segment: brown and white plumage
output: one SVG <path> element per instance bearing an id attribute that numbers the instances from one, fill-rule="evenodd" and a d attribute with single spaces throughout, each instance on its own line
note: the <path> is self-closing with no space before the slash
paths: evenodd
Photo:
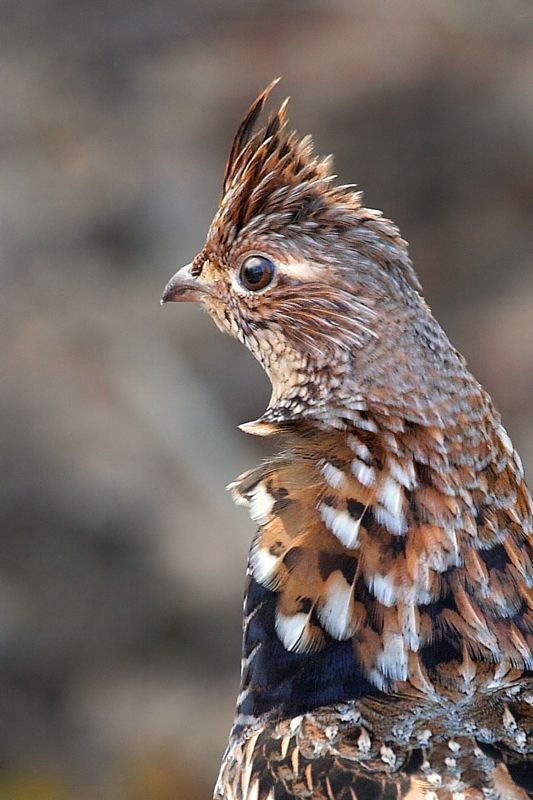
<path id="1" fill-rule="evenodd" d="M 532 507 L 519 459 L 491 402 L 430 313 L 397 227 L 366 207 L 351 186 L 333 186 L 330 160 L 313 157 L 311 141 L 286 131 L 286 101 L 262 129 L 253 131 L 271 86 L 257 98 L 240 126 L 227 163 L 220 207 L 201 253 L 168 283 L 163 300 L 199 299 L 220 328 L 239 338 L 262 363 L 272 382 L 272 397 L 264 415 L 243 429 L 279 440 L 280 454 L 230 484 L 235 501 L 246 506 L 259 528 L 251 547 L 245 603 L 242 675 L 235 722 L 214 797 L 223 800 L 275 800 L 297 798 L 469 800 L 475 798 L 527 798 L 533 790 L 527 767 L 532 754 L 533 576 L 531 565 Z"/>

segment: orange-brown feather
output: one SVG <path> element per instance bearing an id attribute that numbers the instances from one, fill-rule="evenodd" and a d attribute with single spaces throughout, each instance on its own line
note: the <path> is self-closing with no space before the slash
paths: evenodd
<path id="1" fill-rule="evenodd" d="M 387 453 L 386 437 L 375 434 L 361 434 L 354 429 L 323 431 L 307 426 L 298 437 L 293 429 L 286 443 L 289 454 L 235 483 L 234 493 L 254 506 L 259 495 L 263 498 L 265 517 L 255 517 L 261 525 L 252 550 L 251 569 L 255 579 L 278 592 L 279 631 L 287 647 L 300 652 L 324 647 L 328 637 L 353 638 L 356 656 L 368 676 L 380 687 L 407 680 L 409 654 L 434 643 L 450 641 L 459 652 L 463 643 L 473 658 L 524 666 L 531 664 L 532 598 L 523 576 L 531 544 L 521 525 L 523 513 L 528 511 L 526 490 L 501 492 L 511 482 L 509 463 L 499 474 L 490 468 L 469 477 L 489 511 L 474 521 L 475 510 L 463 493 L 444 493 L 433 481 L 435 467 L 423 467 L 409 490 L 400 481 L 411 486 L 410 436 L 398 435 L 394 458 Z M 418 433 L 416 450 L 419 454 L 423 441 L 441 444 L 441 436 Z M 491 566 L 492 547 L 501 547 L 497 557 L 506 561 Z M 393 520 L 405 517 L 405 530 Z"/>

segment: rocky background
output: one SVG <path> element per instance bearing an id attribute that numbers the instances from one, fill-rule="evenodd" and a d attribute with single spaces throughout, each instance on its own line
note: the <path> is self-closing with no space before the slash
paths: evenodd
<path id="1" fill-rule="evenodd" d="M 358 180 L 371 207 L 379 207 L 400 224 L 435 312 L 496 401 L 531 475 L 533 466 L 533 6 L 529 0 L 397 0 L 386 2 L 238 0 L 4 0 L 0 6 L 0 236 L 2 365 L 0 387 L 2 443 L 0 590 L 0 798 L 19 800 L 208 800 L 230 724 L 238 680 L 241 595 L 251 523 L 224 491 L 224 484 L 263 455 L 258 442 L 235 429 L 238 423 L 259 416 L 269 398 L 266 378 L 241 346 L 220 335 L 196 307 L 158 307 L 161 290 L 169 276 L 199 250 L 218 199 L 225 156 L 241 115 L 258 90 L 278 74 L 285 77 L 275 97 L 292 94 L 291 120 L 301 132 L 313 131 L 319 152 L 333 152 L 343 181 Z"/>

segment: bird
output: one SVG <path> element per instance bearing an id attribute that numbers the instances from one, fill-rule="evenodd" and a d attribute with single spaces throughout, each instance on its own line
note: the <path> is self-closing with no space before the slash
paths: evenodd
<path id="1" fill-rule="evenodd" d="M 228 486 L 237 504 L 245 506 L 258 529 L 250 547 L 244 600 L 241 677 L 234 721 L 214 792 L 214 800 L 524 800 L 533 797 L 533 639 L 532 504 L 521 461 L 492 402 L 432 314 L 397 226 L 380 212 L 366 207 L 357 185 L 336 183 L 331 157 L 315 156 L 311 137 L 301 137 L 288 126 L 287 99 L 267 116 L 265 108 L 276 80 L 257 96 L 239 126 L 226 165 L 221 199 L 201 252 L 168 281 L 161 302 L 198 301 L 220 330 L 240 340 L 262 365 L 273 387 L 265 414 L 240 427 L 249 434 L 273 438 L 277 450 L 259 466 L 239 476 Z"/>

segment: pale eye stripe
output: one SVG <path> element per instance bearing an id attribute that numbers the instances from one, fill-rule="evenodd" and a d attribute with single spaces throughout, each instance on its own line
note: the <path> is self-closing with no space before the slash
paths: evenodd
<path id="1" fill-rule="evenodd" d="M 289 277 L 305 281 L 311 280 L 317 278 L 320 274 L 320 269 L 316 266 L 306 261 L 299 261 L 291 259 L 283 263 L 278 263 L 278 270 L 285 273 Z"/>

